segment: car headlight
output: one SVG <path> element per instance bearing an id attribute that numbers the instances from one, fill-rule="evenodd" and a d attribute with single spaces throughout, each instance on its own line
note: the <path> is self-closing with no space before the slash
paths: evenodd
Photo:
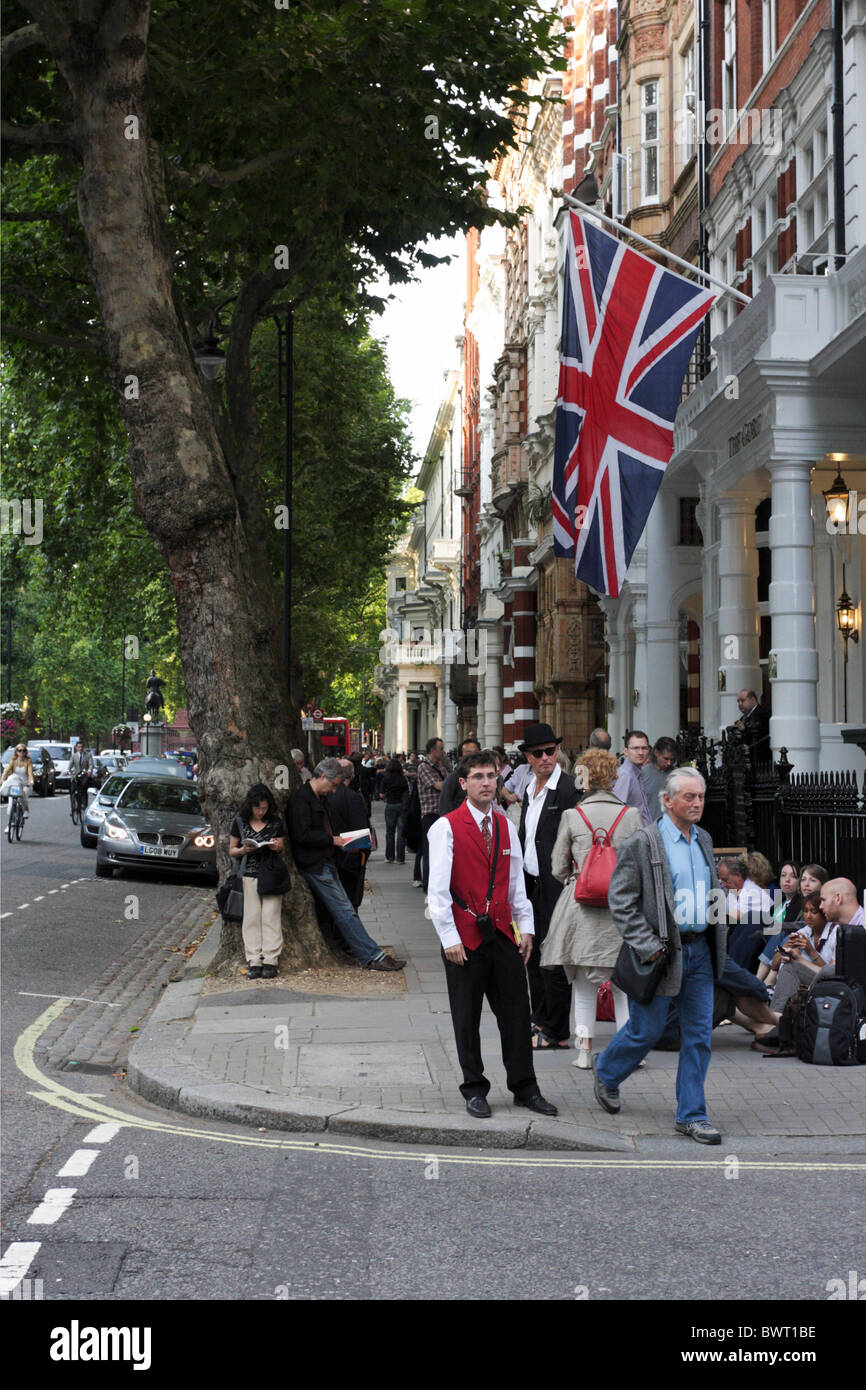
<path id="1" fill-rule="evenodd" d="M 106 819 L 104 822 L 106 833 L 110 838 L 119 840 L 129 838 L 129 833 L 126 827 L 119 824 L 111 823 Z"/>
<path id="2" fill-rule="evenodd" d="M 205 832 L 196 836 L 193 842 L 195 847 L 202 848 L 212 848 L 215 843 L 215 838 L 213 834 L 209 832 Z"/>

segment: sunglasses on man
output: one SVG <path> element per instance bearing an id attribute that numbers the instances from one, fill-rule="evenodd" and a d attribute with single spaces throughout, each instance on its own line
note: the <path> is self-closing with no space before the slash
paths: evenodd
<path id="1" fill-rule="evenodd" d="M 525 750 L 528 756 L 538 758 L 546 756 L 555 756 L 558 750 L 556 745 L 539 748 L 528 748 Z"/>

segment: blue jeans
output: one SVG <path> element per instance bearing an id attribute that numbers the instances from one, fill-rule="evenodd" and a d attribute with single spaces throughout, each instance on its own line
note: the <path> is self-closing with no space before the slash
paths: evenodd
<path id="1" fill-rule="evenodd" d="M 402 803 L 388 803 L 385 807 L 385 816 L 386 836 L 385 857 L 387 862 L 393 862 L 395 858 L 395 830 L 396 832 L 396 857 L 399 862 L 405 862 L 405 852 L 404 829 L 405 818 L 404 807 Z"/>
<path id="2" fill-rule="evenodd" d="M 350 902 L 333 866 L 327 863 L 319 873 L 301 871 L 304 878 L 315 895 L 326 907 L 349 950 L 363 965 L 382 958 L 385 954 L 370 937 Z"/>
<path id="3" fill-rule="evenodd" d="M 682 946 L 682 984 L 676 999 L 681 1029 L 681 1044 L 676 1084 L 677 1122 L 708 1121 L 704 1089 L 710 1058 L 714 992 L 712 959 L 706 937 Z M 596 1061 L 598 1075 L 608 1089 L 615 1090 L 632 1073 L 662 1035 L 668 1018 L 670 997 L 657 995 L 649 1004 L 642 1004 L 630 999 L 630 1016 L 627 1024 L 618 1031 Z"/>

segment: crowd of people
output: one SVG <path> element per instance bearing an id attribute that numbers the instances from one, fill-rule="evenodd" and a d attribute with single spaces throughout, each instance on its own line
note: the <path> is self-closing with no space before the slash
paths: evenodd
<path id="1" fill-rule="evenodd" d="M 838 928 L 864 922 L 854 883 L 815 864 L 781 863 L 777 871 L 759 851 L 718 857 L 701 821 L 707 787 L 694 766 L 676 767 L 677 742 L 630 729 L 618 758 L 607 730 L 593 730 L 586 750 L 571 766 L 551 725 L 529 724 L 518 747 L 484 750 L 470 736 L 447 759 L 442 738 L 430 738 L 423 753 L 388 755 L 367 750 L 306 769 L 300 749 L 293 752 L 304 783 L 289 799 L 284 825 L 266 787 L 252 788 L 233 829 L 231 854 L 246 858 L 245 876 L 256 874 L 257 850 L 280 849 L 288 835 L 298 869 L 328 915 L 344 948 L 367 969 L 394 971 L 406 966 L 372 941 L 359 917 L 373 799 L 384 802 L 386 865 L 409 865 L 439 937 L 467 1111 L 478 1119 L 491 1115 L 478 1030 L 485 997 L 496 1015 L 507 1082 L 516 1104 L 550 1116 L 557 1111 L 541 1094 L 534 1053 L 574 1048 L 574 1067 L 591 1072 L 594 1098 L 609 1114 L 620 1111 L 620 1087 L 653 1048 L 677 1049 L 676 1129 L 698 1142 L 717 1145 L 721 1137 L 707 1115 L 705 1088 L 713 1028 L 737 1024 L 751 1035 L 750 1047 L 768 1056 L 782 1051 L 780 1025 L 789 1001 L 815 982 L 833 976 Z M 244 883 L 244 939 L 252 975 L 270 976 L 279 950 L 274 915 Z M 615 1035 L 600 1052 L 593 1045 L 600 1016 L 615 1021 Z"/>

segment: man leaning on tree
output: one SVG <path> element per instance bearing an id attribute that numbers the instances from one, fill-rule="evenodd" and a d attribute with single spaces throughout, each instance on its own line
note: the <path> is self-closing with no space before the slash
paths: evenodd
<path id="1" fill-rule="evenodd" d="M 344 772 L 337 758 L 326 758 L 317 765 L 310 780 L 291 796 L 287 804 L 287 822 L 296 866 L 314 894 L 328 911 L 348 950 L 366 968 L 378 971 L 394 971 L 402 969 L 406 963 L 385 953 L 370 937 L 348 898 L 335 867 L 335 849 L 342 849 L 345 843 L 341 836 L 335 836 L 326 810 L 326 800 L 342 783 Z"/>

